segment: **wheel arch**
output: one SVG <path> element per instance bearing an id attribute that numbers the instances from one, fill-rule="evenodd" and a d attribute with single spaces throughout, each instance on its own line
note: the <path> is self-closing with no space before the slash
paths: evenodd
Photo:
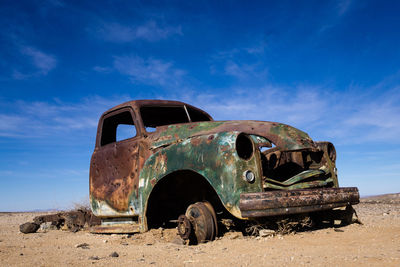
<path id="1" fill-rule="evenodd" d="M 143 215 L 146 230 L 158 227 L 172 225 L 169 221 L 177 219 L 179 215 L 184 214 L 186 209 L 189 205 L 197 202 L 206 200 L 210 202 L 214 208 L 218 213 L 223 212 L 227 212 L 225 207 L 219 195 L 207 179 L 202 175 L 195 171 L 186 169 L 184 170 L 177 170 L 162 177 L 154 186 L 148 196 L 144 206 Z"/>

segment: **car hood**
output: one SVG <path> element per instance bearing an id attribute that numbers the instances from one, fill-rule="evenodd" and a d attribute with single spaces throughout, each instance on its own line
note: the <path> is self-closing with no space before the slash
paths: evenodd
<path id="1" fill-rule="evenodd" d="M 286 151 L 309 149 L 315 149 L 315 145 L 311 138 L 304 132 L 288 125 L 280 123 L 263 121 L 254 121 L 246 120 L 244 121 L 215 121 L 177 124 L 165 126 L 157 127 L 157 131 L 149 135 L 149 139 L 153 141 L 151 147 L 153 149 L 179 142 L 192 137 L 203 135 L 207 135 L 224 132 L 240 132 L 265 137 L 281 150 Z"/>

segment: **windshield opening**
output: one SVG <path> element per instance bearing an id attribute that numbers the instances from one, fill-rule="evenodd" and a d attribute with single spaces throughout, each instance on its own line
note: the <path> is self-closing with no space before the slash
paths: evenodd
<path id="1" fill-rule="evenodd" d="M 200 111 L 187 106 L 185 111 L 185 106 L 144 106 L 140 108 L 142 120 L 146 128 L 155 128 L 161 126 L 173 124 L 193 122 L 206 121 L 210 121 L 210 118 L 205 114 Z"/>

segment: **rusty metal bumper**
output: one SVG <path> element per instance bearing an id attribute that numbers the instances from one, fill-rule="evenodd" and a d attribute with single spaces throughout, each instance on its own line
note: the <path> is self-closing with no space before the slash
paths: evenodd
<path id="1" fill-rule="evenodd" d="M 245 193 L 240 195 L 240 202 L 239 207 L 243 218 L 249 218 L 304 213 L 331 209 L 359 203 L 359 193 L 357 187 L 348 187 L 344 188 L 327 188 L 307 189 L 283 190 L 255 193 Z"/>

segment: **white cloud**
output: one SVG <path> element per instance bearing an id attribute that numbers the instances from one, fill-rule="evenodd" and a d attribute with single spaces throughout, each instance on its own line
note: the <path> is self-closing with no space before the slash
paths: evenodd
<path id="1" fill-rule="evenodd" d="M 266 68 L 263 67 L 260 63 L 252 64 L 239 64 L 231 60 L 226 63 L 224 70 L 226 75 L 232 76 L 236 78 L 241 80 L 254 79 L 265 80 L 267 77 L 268 72 Z"/>
<path id="2" fill-rule="evenodd" d="M 358 95 L 353 98 L 355 102 L 351 108 L 352 112 L 343 117 L 342 123 L 344 129 L 351 129 L 352 131 L 357 133 L 362 132 L 362 135 L 358 137 L 360 142 L 367 141 L 382 141 L 389 140 L 398 142 L 400 134 L 400 88 L 395 88 L 377 97 L 371 96 L 362 96 Z"/>
<path id="3" fill-rule="evenodd" d="M 349 9 L 352 3 L 352 0 L 340 0 L 342 1 L 338 1 L 338 7 L 337 5 L 338 13 L 341 16 L 345 14 Z"/>
<path id="4" fill-rule="evenodd" d="M 247 53 L 255 55 L 259 55 L 264 54 L 266 46 L 266 43 L 264 42 L 260 42 L 262 43 L 255 44 L 251 46 L 244 48 Z"/>
<path id="5" fill-rule="evenodd" d="M 300 126 L 310 123 L 317 123 L 321 118 L 328 108 L 326 102 L 316 87 L 300 87 L 292 92 L 282 87 L 267 86 L 260 88 L 230 88 L 228 94 L 224 92 L 219 93 L 215 92 L 211 94 L 207 93 L 191 96 L 185 100 L 201 107 L 219 120 L 236 119 L 245 120 L 249 119 L 256 120 L 260 120 L 277 121 Z"/>
<path id="6" fill-rule="evenodd" d="M 54 56 L 45 53 L 35 48 L 29 46 L 25 46 L 21 48 L 21 53 L 30 57 L 33 64 L 38 70 L 39 73 L 43 75 L 47 75 L 49 71 L 50 71 L 56 67 L 57 61 Z"/>
<path id="7" fill-rule="evenodd" d="M 143 40 L 153 42 L 168 38 L 169 37 L 175 35 L 182 35 L 182 31 L 181 26 L 162 26 L 158 25 L 155 21 L 151 20 L 141 25 L 131 26 L 125 25 L 118 23 L 105 23 L 96 30 L 95 31 L 100 37 L 100 38 L 110 42 L 120 43 L 124 43 L 129 42 L 136 40 Z"/>
<path id="8" fill-rule="evenodd" d="M 99 117 L 104 111 L 122 102 L 130 100 L 128 96 L 120 96 L 113 98 L 104 98 L 96 96 L 83 99 L 77 103 L 66 103 L 56 100 L 49 102 L 34 102 L 18 101 L 10 103 L 0 103 L 5 110 L 0 111 L 0 119 L 3 123 L 0 124 L 0 137 L 27 138 L 37 138 L 63 136 L 67 136 L 72 132 L 78 136 L 91 134 L 95 131 Z M 9 110 L 13 111 L 11 114 Z M 8 108 L 12 106 L 12 109 Z"/>
<path id="9" fill-rule="evenodd" d="M 94 68 L 93 66 L 93 70 L 100 73 L 106 74 L 112 72 L 112 68 L 99 66 L 95 66 Z"/>
<path id="10" fill-rule="evenodd" d="M 29 46 L 20 46 L 20 53 L 27 59 L 27 63 L 24 67 L 25 71 L 22 72 L 18 69 L 14 69 L 12 72 L 12 78 L 16 80 L 24 80 L 33 77 L 44 76 L 48 74 L 52 70 L 56 67 L 57 63 L 56 58 L 52 55 L 48 54 L 33 47 Z"/>
<path id="11" fill-rule="evenodd" d="M 400 143 L 400 89 L 394 89 L 378 96 L 375 95 L 379 88 L 364 88 L 364 95 L 358 90 L 336 93 L 328 87 L 300 86 L 293 88 L 274 86 L 257 87 L 229 88 L 223 90 L 199 93 L 188 93 L 184 96 L 176 95 L 174 97 L 198 106 L 208 112 L 217 120 L 229 120 L 233 119 L 275 121 L 284 123 L 294 126 L 307 132 L 317 140 L 331 140 L 338 144 L 348 144 L 391 143 L 396 144 Z"/>
<path id="12" fill-rule="evenodd" d="M 157 59 L 150 58 L 146 59 L 136 56 L 120 56 L 115 58 L 114 63 L 114 67 L 121 73 L 130 77 L 133 82 L 154 85 L 165 85 L 163 86 L 177 85 L 181 82 L 182 78 L 185 74 L 185 71 L 178 69 L 174 67 L 172 62 L 168 62 Z"/>
<path id="13" fill-rule="evenodd" d="M 266 46 L 264 42 L 256 42 L 254 44 L 240 48 L 235 48 L 230 50 L 220 51 L 211 56 L 212 63 L 210 66 L 210 72 L 213 74 L 222 74 L 230 76 L 242 81 L 248 82 L 251 81 L 265 82 L 268 74 L 268 70 L 263 59 L 264 51 Z"/>
<path id="14" fill-rule="evenodd" d="M 32 76 L 34 74 L 27 74 L 21 73 L 21 72 L 17 70 L 13 70 L 12 74 L 12 78 L 16 80 L 23 80 L 28 78 Z"/>

